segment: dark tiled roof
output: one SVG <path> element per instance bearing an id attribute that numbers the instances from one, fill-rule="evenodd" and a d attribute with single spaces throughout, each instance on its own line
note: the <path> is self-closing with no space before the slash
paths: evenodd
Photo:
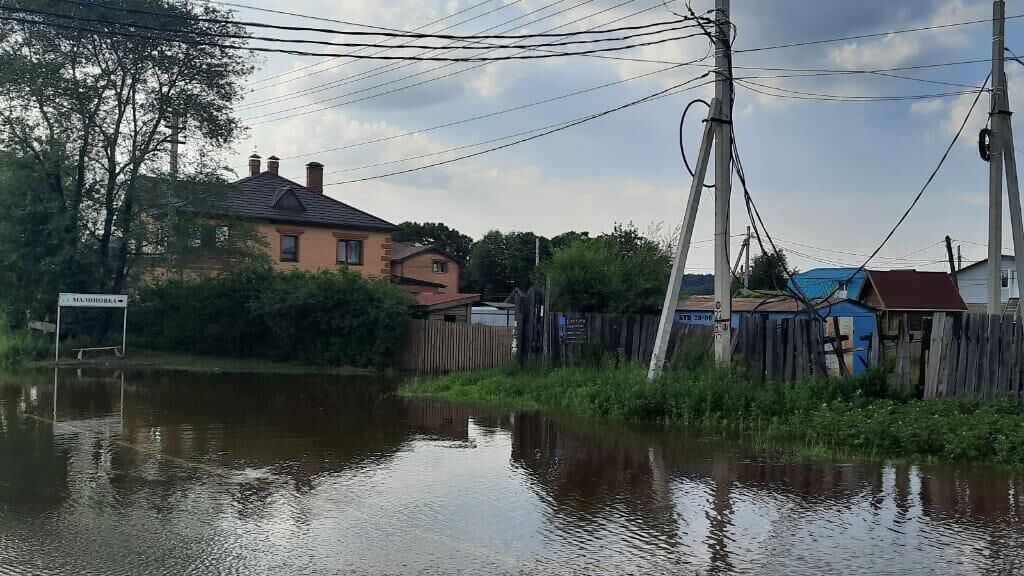
<path id="1" fill-rule="evenodd" d="M 447 285 L 404 276 L 392 275 L 392 283 L 399 285 L 416 286 L 420 286 L 436 288 L 445 288 Z"/>
<path id="2" fill-rule="evenodd" d="M 960 311 L 968 309 L 949 275 L 944 272 L 928 272 L 909 270 L 893 270 L 889 271 L 868 271 L 866 283 L 861 295 L 863 297 L 869 293 L 866 287 L 871 286 L 878 295 L 884 309 L 889 310 L 922 311 Z"/>
<path id="3" fill-rule="evenodd" d="M 231 194 L 224 200 L 226 212 L 236 216 L 280 222 L 357 229 L 393 231 L 398 228 L 395 225 L 320 193 L 314 192 L 302 185 L 270 172 L 264 172 L 258 175 L 244 178 L 233 184 L 240 190 L 238 194 Z M 279 200 L 286 189 L 291 189 L 306 210 L 288 210 L 275 207 L 275 203 Z"/>

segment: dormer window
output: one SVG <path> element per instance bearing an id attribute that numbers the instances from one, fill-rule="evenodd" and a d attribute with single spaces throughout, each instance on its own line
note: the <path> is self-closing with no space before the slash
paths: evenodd
<path id="1" fill-rule="evenodd" d="M 305 211 L 305 207 L 292 188 L 284 188 L 278 192 L 275 196 L 273 204 L 274 208 L 288 211 L 299 212 Z"/>

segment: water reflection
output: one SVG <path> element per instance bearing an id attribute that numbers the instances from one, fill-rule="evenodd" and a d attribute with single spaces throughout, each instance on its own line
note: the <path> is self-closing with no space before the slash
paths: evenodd
<path id="1" fill-rule="evenodd" d="M 425 401 L 404 401 L 390 394 L 394 383 L 356 379 L 167 374 L 62 373 L 54 380 L 50 374 L 0 376 L 0 574 L 159 573 L 234 574 L 436 573 L 667 574 L 818 574 L 826 572 L 885 574 L 1021 574 L 1024 557 L 1023 487 L 1019 476 L 983 469 L 835 462 L 779 462 L 762 459 L 737 444 L 651 430 L 588 425 L 531 414 L 507 414 Z"/>

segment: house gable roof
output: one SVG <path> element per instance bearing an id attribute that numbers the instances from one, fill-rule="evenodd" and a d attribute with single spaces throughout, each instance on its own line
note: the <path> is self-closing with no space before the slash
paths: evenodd
<path id="1" fill-rule="evenodd" d="M 225 212 L 235 216 L 280 222 L 353 229 L 391 231 L 398 229 L 395 225 L 323 194 L 311 190 L 300 184 L 270 172 L 263 172 L 257 175 L 246 177 L 233 184 L 240 192 L 228 195 L 222 201 Z M 298 210 L 288 201 L 292 196 L 303 209 Z M 288 206 L 281 206 L 282 201 Z"/>
<path id="2" fill-rule="evenodd" d="M 394 262 L 399 262 L 422 253 L 432 253 L 461 264 L 461 260 L 457 257 L 441 249 L 434 245 L 418 245 L 410 243 L 400 242 L 393 242 L 392 247 L 391 260 Z"/>
<path id="3" fill-rule="evenodd" d="M 795 274 L 789 282 L 789 288 L 794 291 L 799 287 L 801 293 L 808 298 L 822 298 L 830 296 L 836 291 L 840 282 L 847 282 L 847 293 L 850 298 L 857 299 L 866 277 L 865 271 L 854 268 L 817 268 Z"/>
<path id="4" fill-rule="evenodd" d="M 874 291 L 880 300 L 882 309 L 889 310 L 920 311 L 962 311 L 968 309 L 949 274 L 944 272 L 927 272 L 912 270 L 892 270 L 888 271 L 868 271 L 865 285 L 861 293 L 862 298 Z"/>
<path id="5" fill-rule="evenodd" d="M 961 273 L 979 266 L 985 265 L 989 262 L 987 258 L 986 259 L 979 261 L 969 265 L 965 266 L 959 270 L 957 270 L 957 274 Z M 1004 262 L 1010 261 L 1011 262 L 1015 262 L 1014 256 L 1012 255 L 1003 254 L 1000 259 Z"/>
<path id="6" fill-rule="evenodd" d="M 480 299 L 480 294 L 454 293 L 443 294 L 425 293 L 415 294 L 415 296 L 418 306 L 425 309 L 430 310 L 446 308 L 474 303 Z"/>

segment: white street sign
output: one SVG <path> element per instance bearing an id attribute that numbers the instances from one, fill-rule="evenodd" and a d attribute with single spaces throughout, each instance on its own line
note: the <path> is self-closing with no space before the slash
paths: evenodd
<path id="1" fill-rule="evenodd" d="M 96 294 L 59 293 L 59 307 L 88 307 L 111 308 L 126 308 L 128 301 L 128 295 Z"/>

